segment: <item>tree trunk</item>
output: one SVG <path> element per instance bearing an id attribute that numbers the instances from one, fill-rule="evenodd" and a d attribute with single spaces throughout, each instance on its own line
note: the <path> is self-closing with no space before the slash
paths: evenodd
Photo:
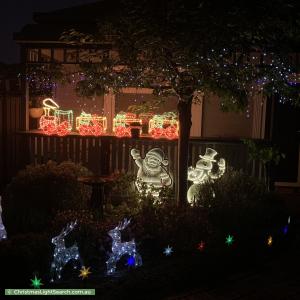
<path id="1" fill-rule="evenodd" d="M 178 177 L 177 188 L 177 195 L 178 199 L 177 199 L 179 206 L 184 206 L 187 202 L 187 177 L 189 146 L 190 129 L 192 124 L 191 119 L 191 113 L 192 101 L 193 97 L 191 96 L 183 101 L 179 101 L 177 106 L 179 119 L 179 128 L 178 151 L 178 174 L 177 179 Z"/>

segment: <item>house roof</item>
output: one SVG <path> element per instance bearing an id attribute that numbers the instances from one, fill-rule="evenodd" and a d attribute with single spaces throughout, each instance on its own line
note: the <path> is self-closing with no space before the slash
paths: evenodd
<path id="1" fill-rule="evenodd" d="M 106 20 L 112 17 L 117 17 L 120 0 L 99 0 L 99 1 L 87 4 L 53 11 L 45 13 L 33 13 L 33 20 L 36 23 L 24 25 L 20 32 L 14 33 L 14 40 L 21 43 L 28 42 L 58 41 L 62 32 L 68 29 L 73 28 L 83 31 L 90 32 L 92 28 L 95 28 L 96 23 L 104 19 Z"/>

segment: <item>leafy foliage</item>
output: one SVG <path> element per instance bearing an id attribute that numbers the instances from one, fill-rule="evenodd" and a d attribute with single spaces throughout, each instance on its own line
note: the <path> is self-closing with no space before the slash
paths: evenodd
<path id="1" fill-rule="evenodd" d="M 271 163 L 273 163 L 277 166 L 280 161 L 280 160 L 285 158 L 285 154 L 281 153 L 280 152 L 277 148 L 266 144 L 264 141 L 256 141 L 248 139 L 244 139 L 243 141 L 245 145 L 247 145 L 249 152 L 249 159 L 252 160 L 256 160 L 260 161 L 264 164 Z"/>
<path id="2" fill-rule="evenodd" d="M 62 162 L 60 165 L 50 160 L 48 163 L 34 166 L 29 166 L 24 170 L 20 171 L 18 175 L 11 182 L 6 189 L 3 201 L 3 217 L 10 235 L 19 232 L 43 232 L 47 227 L 59 209 L 80 208 L 84 208 L 90 195 L 90 189 L 77 181 L 78 176 L 90 175 L 90 173 L 87 169 L 80 165 L 69 162 Z"/>
<path id="3" fill-rule="evenodd" d="M 199 195 L 199 200 L 195 205 L 207 209 L 208 215 L 208 222 L 212 225 L 214 233 L 214 238 L 231 233 L 238 236 L 240 241 L 250 247 L 248 240 L 251 238 L 254 243 L 264 238 L 264 234 L 266 235 L 281 226 L 287 218 L 284 212 L 283 203 L 275 196 L 268 192 L 265 185 L 254 178 L 237 171 L 228 170 L 221 178 L 214 182 L 208 182 L 202 185 Z"/>

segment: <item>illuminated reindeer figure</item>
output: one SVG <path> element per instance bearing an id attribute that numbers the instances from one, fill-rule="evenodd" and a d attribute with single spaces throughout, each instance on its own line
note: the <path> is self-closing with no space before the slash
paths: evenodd
<path id="1" fill-rule="evenodd" d="M 112 239 L 112 253 L 111 253 L 109 258 L 106 263 L 107 265 L 107 275 L 110 275 L 114 273 L 116 269 L 116 265 L 123 255 L 128 255 L 134 259 L 134 263 L 135 267 L 143 265 L 142 264 L 142 259 L 138 252 L 136 250 L 136 245 L 134 240 L 132 240 L 128 242 L 121 242 L 121 230 L 125 229 L 129 224 L 131 222 L 125 218 L 123 222 L 120 222 L 118 226 L 108 232 L 108 234 Z"/>
<path id="2" fill-rule="evenodd" d="M 53 260 L 51 264 L 51 280 L 53 283 L 55 277 L 60 280 L 61 276 L 61 272 L 63 268 L 70 260 L 74 260 L 74 268 L 76 269 L 78 267 L 78 263 L 82 268 L 82 263 L 77 245 L 75 244 L 68 248 L 65 247 L 65 243 L 64 239 L 74 228 L 77 224 L 77 221 L 69 223 L 66 228 L 62 230 L 62 232 L 57 236 L 53 238 L 51 242 L 55 245 Z"/>

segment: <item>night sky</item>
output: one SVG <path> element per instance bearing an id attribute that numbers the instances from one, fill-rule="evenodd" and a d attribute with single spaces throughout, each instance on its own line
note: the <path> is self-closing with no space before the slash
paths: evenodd
<path id="1" fill-rule="evenodd" d="M 33 12 L 46 12 L 63 8 L 70 7 L 86 3 L 96 2 L 96 0 L 26 0 L 2 0 L 0 5 L 0 36 L 1 40 L 0 55 L 0 62 L 9 63 L 15 63 L 19 62 L 19 50 L 17 45 L 13 40 L 13 33 L 20 31 L 23 26 L 29 23 L 33 23 L 32 18 Z"/>

